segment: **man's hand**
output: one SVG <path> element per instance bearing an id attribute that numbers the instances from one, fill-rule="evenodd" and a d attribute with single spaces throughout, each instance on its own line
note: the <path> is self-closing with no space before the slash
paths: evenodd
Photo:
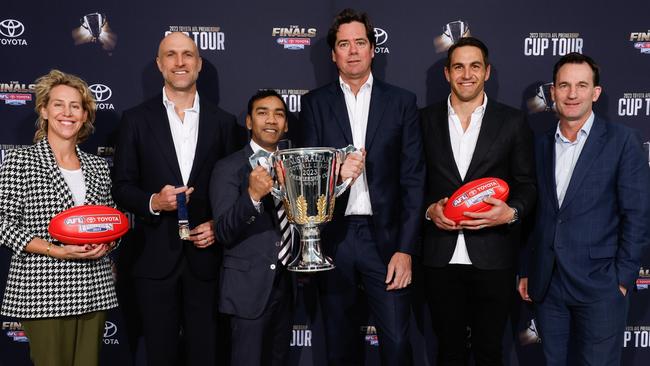
<path id="1" fill-rule="evenodd" d="M 627 290 L 624 286 L 619 284 L 619 289 L 624 297 L 625 295 L 626 297 L 627 291 Z"/>
<path id="2" fill-rule="evenodd" d="M 189 202 L 190 196 L 194 189 L 195 188 L 189 188 L 185 186 L 177 188 L 171 185 L 165 185 L 161 190 L 161 191 L 153 195 L 151 202 L 151 208 L 155 211 L 173 211 L 177 209 L 176 195 L 184 192 L 186 196 L 186 202 Z"/>
<path id="3" fill-rule="evenodd" d="M 344 181 L 349 178 L 353 178 L 353 182 L 360 176 L 363 171 L 365 163 L 366 152 L 364 148 L 359 151 L 348 154 L 345 160 L 340 169 L 339 176 L 341 181 Z"/>
<path id="4" fill-rule="evenodd" d="M 518 287 L 518 291 L 523 301 L 532 302 L 531 298 L 529 297 L 528 290 L 528 279 L 527 277 L 523 277 L 519 279 Z"/>
<path id="5" fill-rule="evenodd" d="M 211 246 L 215 241 L 215 237 L 213 229 L 213 222 L 214 221 L 210 220 L 199 225 L 190 231 L 190 239 L 197 248 L 205 248 Z"/>
<path id="6" fill-rule="evenodd" d="M 430 205 L 427 210 L 427 215 L 436 226 L 440 229 L 450 231 L 456 230 L 460 230 L 462 228 L 452 220 L 446 218 L 443 212 L 444 207 L 448 200 L 448 198 L 446 197 Z"/>
<path id="7" fill-rule="evenodd" d="M 496 226 L 508 223 L 514 218 L 514 209 L 509 206 L 503 201 L 492 197 L 488 197 L 483 201 L 493 206 L 488 211 L 482 212 L 465 212 L 462 214 L 473 219 L 469 220 L 464 220 L 459 223 L 462 229 L 475 230 L 483 229 L 483 228 Z"/>
<path id="8" fill-rule="evenodd" d="M 248 190 L 250 197 L 254 200 L 259 202 L 265 196 L 270 193 L 273 186 L 273 180 L 265 168 L 261 166 L 258 166 L 254 169 L 253 169 L 249 177 L 249 181 Z"/>
<path id="9" fill-rule="evenodd" d="M 387 274 L 385 282 L 387 284 L 386 291 L 401 289 L 410 285 L 412 280 L 411 257 L 409 254 L 398 252 L 396 252 L 391 258 L 387 268 Z"/>

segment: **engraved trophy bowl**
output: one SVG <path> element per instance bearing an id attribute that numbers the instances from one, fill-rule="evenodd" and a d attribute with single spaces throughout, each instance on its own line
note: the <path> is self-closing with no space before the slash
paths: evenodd
<path id="1" fill-rule="evenodd" d="M 356 151 L 355 147 L 351 145 L 343 149 L 339 149 L 324 147 L 316 147 L 278 150 L 270 156 L 271 169 L 275 172 L 276 186 L 272 189 L 272 194 L 283 202 L 288 221 L 299 230 L 301 239 L 299 254 L 287 265 L 288 270 L 296 272 L 315 272 L 329 270 L 335 268 L 331 259 L 321 252 L 319 226 L 332 220 L 336 198 L 344 192 L 351 183 L 351 177 L 337 186 L 339 167 L 349 153 Z"/>

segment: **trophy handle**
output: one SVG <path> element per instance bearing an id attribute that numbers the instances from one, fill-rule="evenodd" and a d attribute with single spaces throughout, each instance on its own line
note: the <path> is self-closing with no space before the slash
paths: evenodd
<path id="1" fill-rule="evenodd" d="M 270 154 L 268 158 L 270 171 L 271 176 L 274 178 L 274 185 L 271 189 L 271 194 L 276 198 L 283 201 L 286 197 L 286 192 L 282 189 L 282 185 L 280 183 L 278 179 L 278 175 L 276 170 L 275 165 L 278 160 L 276 156 L 277 151 Z"/>
<path id="2" fill-rule="evenodd" d="M 339 158 L 341 162 L 344 162 L 348 155 L 354 152 L 359 151 L 356 147 L 352 145 L 348 145 L 346 148 L 337 149 L 337 153 Z M 347 178 L 345 181 L 335 187 L 335 192 L 334 190 L 335 197 L 338 197 L 345 192 L 352 182 L 352 178 Z"/>

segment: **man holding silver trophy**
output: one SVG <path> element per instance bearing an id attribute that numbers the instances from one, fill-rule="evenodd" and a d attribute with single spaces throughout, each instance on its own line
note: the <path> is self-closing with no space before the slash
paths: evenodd
<path id="1" fill-rule="evenodd" d="M 246 119 L 246 124 L 251 133 L 251 142 L 242 149 L 219 161 L 213 169 L 210 186 L 210 198 L 215 224 L 215 235 L 218 243 L 224 246 L 224 256 L 221 268 L 219 290 L 219 311 L 230 316 L 232 339 L 231 365 L 261 365 L 263 360 L 273 365 L 281 365 L 285 363 L 288 353 L 291 334 L 293 298 L 293 279 L 286 266 L 290 258 L 292 237 L 282 202 L 269 194 L 274 184 L 269 165 L 269 155 L 277 150 L 278 143 L 288 129 L 287 109 L 282 97 L 272 90 L 263 90 L 250 97 Z"/>
<path id="2" fill-rule="evenodd" d="M 349 193 L 342 195 L 333 213 L 332 221 L 322 230 L 322 250 L 332 258 L 336 268 L 322 273 L 319 282 L 326 334 L 328 361 L 331 365 L 362 364 L 363 348 L 359 333 L 358 312 L 358 287 L 362 286 L 378 330 L 380 356 L 383 365 L 407 365 L 410 359 L 410 346 L 407 338 L 410 309 L 411 255 L 415 253 L 423 212 L 425 172 L 415 96 L 411 93 L 373 78 L 371 67 L 375 43 L 374 32 L 367 15 L 347 8 L 337 15 L 327 37 L 333 61 L 339 70 L 338 81 L 312 91 L 303 97 L 298 143 L 302 146 L 322 146 L 343 147 L 351 144 L 360 149 L 362 153 L 351 153 L 341 168 L 339 180 L 356 179 Z"/>

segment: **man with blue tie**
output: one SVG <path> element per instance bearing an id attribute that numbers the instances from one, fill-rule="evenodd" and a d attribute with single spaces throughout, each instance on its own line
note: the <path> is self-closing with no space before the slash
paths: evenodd
<path id="1" fill-rule="evenodd" d="M 333 258 L 336 269 L 322 273 L 320 291 L 325 325 L 328 362 L 332 365 L 362 364 L 363 343 L 359 334 L 358 290 L 361 285 L 377 326 L 381 365 L 408 365 L 410 357 L 408 326 L 410 310 L 411 257 L 416 251 L 423 209 L 425 175 L 415 94 L 373 78 L 371 70 L 375 41 L 374 32 L 367 15 L 347 8 L 337 15 L 327 37 L 332 59 L 337 67 L 339 76 L 335 82 L 312 91 L 303 97 L 299 126 L 301 130 L 298 145 L 342 147 L 352 144 L 364 152 L 350 154 L 341 170 L 341 178 L 356 178 L 349 192 L 338 198 L 333 219 L 322 231 L 322 248 L 325 253 Z"/>
<path id="2" fill-rule="evenodd" d="M 599 68 L 590 57 L 575 52 L 561 58 L 554 66 L 554 83 L 551 92 L 559 118 L 558 127 L 539 137 L 535 147 L 537 166 L 538 192 L 537 216 L 531 239 L 530 260 L 519 282 L 519 291 L 522 298 L 535 304 L 537 320 L 547 365 L 619 365 L 623 332 L 626 322 L 629 295 L 639 271 L 641 250 L 648 243 L 650 219 L 650 173 L 640 140 L 634 131 L 622 125 L 606 122 L 594 114 L 591 107 L 603 91 L 599 83 Z"/>
<path id="3" fill-rule="evenodd" d="M 255 94 L 249 101 L 246 124 L 251 133 L 251 141 L 244 148 L 221 160 L 215 166 L 211 177 L 210 196 L 215 224 L 215 235 L 218 243 L 224 246 L 224 255 L 220 274 L 219 301 L 219 311 L 231 315 L 232 346 L 231 365 L 284 365 L 288 354 L 291 331 L 293 296 L 292 277 L 286 268 L 291 253 L 291 238 L 288 222 L 281 202 L 270 195 L 273 182 L 266 157 L 277 149 L 278 143 L 288 130 L 287 109 L 283 100 L 274 90 L 265 90 Z"/>

